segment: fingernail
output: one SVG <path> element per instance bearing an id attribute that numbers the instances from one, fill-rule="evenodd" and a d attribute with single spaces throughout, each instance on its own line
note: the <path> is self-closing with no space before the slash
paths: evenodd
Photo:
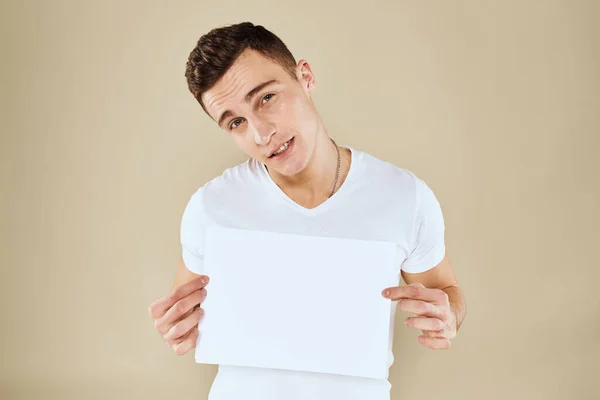
<path id="1" fill-rule="evenodd" d="M 207 284 L 209 282 L 209 278 L 205 276 L 205 277 L 202 278 L 202 282 L 205 284 Z"/>
<path id="2" fill-rule="evenodd" d="M 383 291 L 383 295 L 384 297 L 388 297 L 389 295 L 389 289 L 388 291 L 387 289 Z"/>

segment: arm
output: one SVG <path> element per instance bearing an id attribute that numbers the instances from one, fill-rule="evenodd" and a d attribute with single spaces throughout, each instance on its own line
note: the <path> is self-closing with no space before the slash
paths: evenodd
<path id="1" fill-rule="evenodd" d="M 175 280 L 173 286 L 175 288 L 183 285 L 199 277 L 200 275 L 194 273 L 189 270 L 186 266 L 182 257 L 181 256 L 179 262 L 176 268 L 175 276 Z"/>
<path id="2" fill-rule="evenodd" d="M 175 278 L 169 294 L 156 300 L 150 307 L 149 311 L 154 321 L 155 327 L 165 340 L 178 355 L 184 354 L 195 347 L 199 336 L 198 327 L 199 322 L 204 312 L 200 306 L 207 294 L 205 287 L 209 281 L 208 277 L 202 275 L 202 257 L 198 250 L 202 248 L 204 217 L 201 196 L 203 191 L 199 189 L 190 199 L 184 211 L 182 218 L 180 236 L 181 236 L 182 252 L 175 271 Z"/>
<path id="3" fill-rule="evenodd" d="M 416 179 L 416 206 L 414 230 L 415 239 L 414 246 L 401 266 L 402 276 L 407 285 L 388 288 L 383 293 L 384 297 L 397 301 L 400 309 L 416 315 L 405 320 L 406 325 L 422 331 L 422 335 L 418 337 L 418 342 L 427 347 L 434 349 L 448 349 L 465 317 L 465 298 L 456 281 L 445 246 L 445 225 L 441 206 L 431 188 L 422 179 Z"/>
<path id="4" fill-rule="evenodd" d="M 421 330 L 423 334 L 417 338 L 420 344 L 433 349 L 448 349 L 465 317 L 466 312 L 465 299 L 455 279 L 447 252 L 440 263 L 433 268 L 421 273 L 408 273 L 402 270 L 402 276 L 408 286 L 391 287 L 384 290 L 383 296 L 399 303 L 399 309 L 416 315 L 405 320 L 407 326 Z"/>
<path id="5" fill-rule="evenodd" d="M 195 347 L 198 337 L 198 324 L 204 313 L 200 305 L 206 297 L 206 285 L 209 280 L 202 280 L 203 276 L 190 272 L 181 258 L 176 270 L 175 282 L 169 294 L 154 301 L 149 308 L 149 312 L 154 321 L 155 328 L 178 355 L 184 354 Z"/>
<path id="6" fill-rule="evenodd" d="M 448 296 L 450 307 L 456 318 L 456 330 L 458 331 L 466 315 L 466 301 L 464 295 L 457 282 L 450 261 L 449 255 L 446 253 L 442 261 L 435 267 L 425 272 L 413 274 L 402 271 L 402 279 L 409 285 L 418 283 L 422 285 L 426 288 L 439 289 L 445 292 Z"/>

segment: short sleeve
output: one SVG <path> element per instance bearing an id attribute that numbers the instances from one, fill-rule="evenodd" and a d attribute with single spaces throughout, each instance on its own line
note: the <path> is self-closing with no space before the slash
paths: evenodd
<path id="1" fill-rule="evenodd" d="M 445 226 L 444 219 L 441 207 L 435 195 L 429 186 L 422 180 L 415 176 L 416 182 L 416 214 L 414 228 L 414 245 L 412 251 L 402 265 L 402 270 L 409 273 L 419 273 L 424 272 L 434 267 L 440 263 L 444 257 L 445 253 Z"/>
<path id="2" fill-rule="evenodd" d="M 192 195 L 187 204 L 182 217 L 181 223 L 180 236 L 182 248 L 182 254 L 183 260 L 187 268 L 192 272 L 196 274 L 202 274 L 204 269 L 203 260 L 204 236 L 206 220 L 203 204 L 203 188 L 200 188 L 197 192 Z"/>

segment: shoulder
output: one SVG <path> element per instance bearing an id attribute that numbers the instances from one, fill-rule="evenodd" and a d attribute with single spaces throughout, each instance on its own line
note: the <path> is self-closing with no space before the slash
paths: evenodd
<path id="1" fill-rule="evenodd" d="M 358 163 L 362 166 L 360 174 L 362 179 L 367 182 L 385 187 L 388 190 L 395 190 L 399 191 L 404 195 L 416 194 L 420 187 L 425 182 L 412 171 L 388 161 L 383 160 L 369 153 L 360 150 L 352 149 L 353 155 Z"/>
<path id="2" fill-rule="evenodd" d="M 245 161 L 232 167 L 226 169 L 219 175 L 208 181 L 197 189 L 191 196 L 191 200 L 199 201 L 204 198 L 216 195 L 223 191 L 234 190 L 238 190 L 244 186 L 251 185 L 252 181 L 256 180 L 259 173 L 260 166 L 254 159 L 248 159 Z"/>
<path id="3" fill-rule="evenodd" d="M 221 174 L 205 184 L 201 189 L 204 193 L 205 199 L 211 199 L 215 197 L 220 197 L 234 193 L 240 193 L 245 189 L 252 188 L 260 177 L 261 169 L 261 165 L 255 160 L 251 158 L 237 165 L 227 169 Z"/>
<path id="4" fill-rule="evenodd" d="M 383 201 L 390 201 L 398 205 L 404 210 L 411 210 L 415 216 L 420 212 L 430 212 L 440 207 L 435 194 L 431 187 L 424 178 L 411 170 L 383 160 L 363 151 L 352 149 L 357 161 L 360 166 L 357 179 L 360 189 L 368 193 L 378 193 L 378 197 Z"/>
<path id="5" fill-rule="evenodd" d="M 209 205 L 219 204 L 234 198 L 239 198 L 243 194 L 245 190 L 251 190 L 256 187 L 256 183 L 260 178 L 260 172 L 261 165 L 255 160 L 250 158 L 243 162 L 227 169 L 201 186 L 194 192 L 191 195 L 186 206 L 186 214 L 199 214 Z"/>

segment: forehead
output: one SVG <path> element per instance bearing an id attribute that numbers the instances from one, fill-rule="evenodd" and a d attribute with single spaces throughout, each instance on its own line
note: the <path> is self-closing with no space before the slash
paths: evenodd
<path id="1" fill-rule="evenodd" d="M 264 82 L 275 79 L 281 82 L 289 80 L 289 76 L 281 65 L 266 58 L 256 51 L 250 50 L 245 50 L 238 58 L 220 80 L 202 95 L 202 101 L 213 118 L 218 118 L 219 112 L 233 106 L 237 103 L 243 102 L 246 94 L 256 86 Z"/>

